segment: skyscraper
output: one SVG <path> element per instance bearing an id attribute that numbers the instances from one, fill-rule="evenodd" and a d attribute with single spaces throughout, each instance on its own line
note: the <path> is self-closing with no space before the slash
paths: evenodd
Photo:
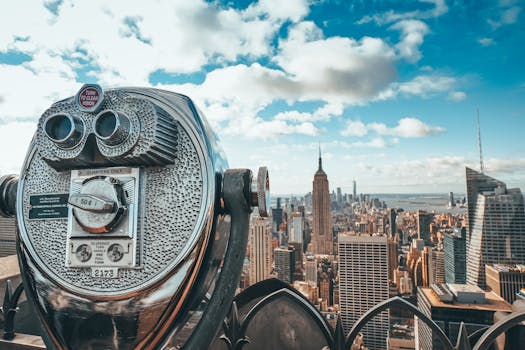
<path id="1" fill-rule="evenodd" d="M 321 151 L 319 147 L 318 169 L 314 176 L 312 196 L 312 204 L 313 208 L 312 213 L 313 224 L 311 242 L 311 252 L 315 254 L 333 254 L 333 236 L 330 223 L 330 200 L 329 185 L 327 176 L 322 167 Z"/>
<path id="2" fill-rule="evenodd" d="M 286 283 L 291 284 L 293 281 L 293 275 L 295 268 L 294 247 L 289 246 L 287 247 L 282 247 L 274 249 L 275 270 L 279 279 Z"/>
<path id="3" fill-rule="evenodd" d="M 425 245 L 429 245 L 431 244 L 430 233 L 430 224 L 432 220 L 432 214 L 429 213 L 423 210 L 418 210 L 417 213 L 417 219 L 418 237 L 419 239 L 423 239 L 425 243 Z"/>
<path id="4" fill-rule="evenodd" d="M 307 260 L 305 263 L 306 282 L 310 283 L 316 286 L 317 286 L 318 278 L 318 273 L 317 262 L 314 260 Z"/>
<path id="5" fill-rule="evenodd" d="M 293 212 L 290 216 L 289 220 L 291 221 L 291 225 L 289 225 L 290 230 L 289 237 L 288 241 L 291 242 L 303 243 L 304 221 L 304 220 L 303 216 L 301 212 Z"/>
<path id="6" fill-rule="evenodd" d="M 357 194 L 356 181 L 357 180 L 353 179 L 353 198 L 355 202 L 357 199 Z"/>
<path id="7" fill-rule="evenodd" d="M 277 198 L 277 204 L 276 208 L 272 208 L 272 231 L 274 232 L 278 232 L 279 228 L 283 221 L 283 210 L 281 207 L 281 198 Z"/>
<path id="8" fill-rule="evenodd" d="M 389 230 L 390 238 L 393 239 L 395 238 L 397 228 L 396 223 L 396 221 L 397 213 L 395 209 L 391 208 L 389 211 Z"/>
<path id="9" fill-rule="evenodd" d="M 505 183 L 466 167 L 466 174 L 468 209 L 467 254 L 467 283 L 478 285 L 481 289 L 486 289 L 485 265 L 501 263 L 520 264 L 525 264 L 525 213 L 523 196 L 520 189 L 507 189 Z"/>
<path id="10" fill-rule="evenodd" d="M 341 317 L 345 334 L 349 332 L 356 321 L 368 310 L 380 302 L 389 298 L 388 269 L 389 262 L 388 255 L 388 245 L 386 236 L 355 235 L 339 234 L 338 238 L 339 260 L 339 280 Z M 384 311 L 370 321 L 362 330 L 366 347 L 373 349 L 386 349 L 386 339 L 389 329 L 389 311 Z"/>
<path id="11" fill-rule="evenodd" d="M 517 294 L 521 289 L 525 287 L 525 265 L 506 265 L 496 264 L 494 265 L 486 265 L 486 281 L 488 288 L 511 304 L 517 299 Z"/>
<path id="12" fill-rule="evenodd" d="M 466 229 L 456 229 L 450 233 L 449 232 L 445 233 L 443 241 L 445 257 L 445 277 L 446 283 L 466 284 Z"/>
<path id="13" fill-rule="evenodd" d="M 258 216 L 252 223 L 250 230 L 249 244 L 250 250 L 249 254 L 250 260 L 250 284 L 254 284 L 262 280 L 267 279 L 271 271 L 272 259 L 272 236 L 270 230 L 269 223 L 267 219 Z"/>

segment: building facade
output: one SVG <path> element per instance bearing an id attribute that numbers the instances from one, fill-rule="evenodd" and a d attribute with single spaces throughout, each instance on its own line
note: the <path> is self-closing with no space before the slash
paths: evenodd
<path id="1" fill-rule="evenodd" d="M 314 176 L 312 196 L 312 222 L 311 251 L 314 254 L 333 254 L 333 236 L 330 221 L 330 200 L 329 185 L 327 176 L 322 167 L 322 160 L 320 150 L 319 152 L 318 169 Z"/>
<path id="2" fill-rule="evenodd" d="M 257 216 L 252 223 L 250 228 L 249 245 L 250 272 L 248 277 L 251 285 L 268 278 L 271 272 L 272 264 L 272 235 L 270 229 L 270 224 L 268 220 Z"/>
<path id="3" fill-rule="evenodd" d="M 429 213 L 423 210 L 418 210 L 417 213 L 417 220 L 418 238 L 424 240 L 426 246 L 431 244 L 430 229 L 430 225 L 432 221 L 432 214 Z"/>
<path id="4" fill-rule="evenodd" d="M 389 298 L 388 267 L 389 263 L 388 254 L 388 244 L 386 236 L 355 235 L 339 234 L 338 239 L 339 261 L 339 285 L 341 317 L 344 331 L 348 333 L 356 321 L 368 310 L 379 303 Z M 389 330 L 389 311 L 384 311 L 369 322 L 362 330 L 366 347 L 379 350 L 387 348 L 386 340 Z"/>
<path id="5" fill-rule="evenodd" d="M 507 189 L 505 183 L 466 167 L 466 173 L 468 208 L 467 253 L 467 283 L 478 285 L 481 289 L 486 289 L 485 264 L 525 264 L 525 217 L 524 200 L 520 189 Z"/>
<path id="6" fill-rule="evenodd" d="M 505 265 L 495 264 L 493 265 L 486 265 L 486 283 L 488 288 L 511 304 L 517 299 L 517 293 L 523 288 L 525 288 L 525 265 Z"/>
<path id="7" fill-rule="evenodd" d="M 445 279 L 446 283 L 466 283 L 466 234 L 465 230 L 458 232 L 446 232 L 443 238 L 443 242 L 445 257 Z"/>
<path id="8" fill-rule="evenodd" d="M 442 329 L 454 345 L 456 342 L 461 322 L 464 322 L 469 334 L 494 323 L 494 313 L 498 311 L 505 312 L 511 312 L 511 306 L 505 301 L 494 293 L 485 293 L 485 304 L 474 304 L 470 303 L 464 304 L 458 302 L 446 303 L 440 300 L 440 299 L 431 288 L 421 287 L 417 287 L 417 303 L 418 307 L 424 314 L 430 318 Z M 423 322 L 415 317 L 416 321 L 415 323 L 416 343 L 418 349 L 427 349 L 440 350 L 445 348 L 431 329 Z"/>
<path id="9" fill-rule="evenodd" d="M 292 284 L 294 279 L 293 279 L 295 268 L 295 263 L 294 250 L 295 250 L 293 246 L 289 246 L 287 247 L 281 247 L 274 250 L 275 271 L 277 274 L 277 278 L 288 284 Z"/>

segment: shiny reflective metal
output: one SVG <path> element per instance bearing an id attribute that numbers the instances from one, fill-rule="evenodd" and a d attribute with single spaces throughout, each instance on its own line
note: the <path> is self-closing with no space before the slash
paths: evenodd
<path id="1" fill-rule="evenodd" d="M 122 113 L 110 110 L 105 110 L 98 114 L 94 121 L 94 133 L 102 142 L 109 146 L 115 146 L 121 144 L 129 137 L 130 131 L 130 123 L 129 118 Z"/>
<path id="2" fill-rule="evenodd" d="M 5 175 L 0 177 L 0 216 L 7 217 L 13 217 L 15 214 L 15 210 L 16 196 L 18 181 L 18 175 Z"/>
<path id="3" fill-rule="evenodd" d="M 251 196 L 251 205 L 258 208 L 259 215 L 263 217 L 267 217 L 270 209 L 270 202 L 269 181 L 269 177 L 267 167 L 263 166 L 264 167 L 259 167 L 257 177 L 252 183 Z"/>
<path id="4" fill-rule="evenodd" d="M 42 116 L 22 170 L 16 201 L 16 211 L 19 233 L 19 261 L 27 297 L 33 302 L 46 331 L 47 345 L 59 349 L 154 349 L 185 346 L 191 349 L 204 349 L 210 343 L 229 308 L 238 282 L 246 245 L 249 217 L 254 204 L 251 197 L 252 175 L 248 169 L 227 170 L 227 163 L 213 133 L 190 99 L 185 96 L 166 91 L 142 88 L 125 88 L 101 91 L 99 104 L 92 110 L 79 105 L 79 95 L 54 103 Z M 48 120 L 57 115 L 80 120 L 85 129 L 73 146 L 66 148 L 44 130 Z M 114 129 L 97 130 L 97 124 L 108 110 L 115 119 Z M 256 202 L 267 212 L 269 182 L 266 170 L 261 192 L 265 200 Z M 40 203 L 46 196 L 57 198 L 57 204 Z M 37 221 L 30 217 L 30 211 L 37 209 L 42 214 Z M 69 205 L 66 216 L 62 215 L 63 205 Z M 70 195 L 65 204 L 59 202 L 64 195 Z"/>
<path id="5" fill-rule="evenodd" d="M 18 303 L 22 293 L 24 291 L 22 282 L 17 286 L 13 293 L 13 289 L 11 280 L 6 280 L 5 292 L 2 307 L 1 305 L 0 310 L 3 316 L 4 325 L 4 329 L 3 340 L 12 340 L 15 336 L 15 317 L 18 310 Z"/>
<path id="6" fill-rule="evenodd" d="M 84 125 L 81 119 L 77 117 L 72 117 L 71 115 L 64 113 L 57 113 L 46 118 L 43 123 L 43 129 L 47 137 L 61 148 L 68 149 L 75 147 L 81 140 L 85 129 Z"/>

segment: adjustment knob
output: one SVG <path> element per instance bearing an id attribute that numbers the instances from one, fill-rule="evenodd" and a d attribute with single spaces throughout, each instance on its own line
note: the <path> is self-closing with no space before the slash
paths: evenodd
<path id="1" fill-rule="evenodd" d="M 78 223 L 86 232 L 93 233 L 106 233 L 111 231 L 121 220 L 126 209 L 122 202 L 122 188 L 120 182 L 113 177 L 97 176 L 88 179 L 83 182 L 79 193 L 71 195 L 68 201 L 69 205 L 73 207 L 73 215 Z"/>
<path id="2" fill-rule="evenodd" d="M 269 177 L 267 167 L 263 166 L 264 167 L 259 167 L 257 177 L 254 181 L 252 178 L 251 187 L 251 199 L 250 203 L 252 207 L 258 207 L 258 212 L 261 217 L 267 217 L 270 209 L 270 200 L 269 181 Z"/>

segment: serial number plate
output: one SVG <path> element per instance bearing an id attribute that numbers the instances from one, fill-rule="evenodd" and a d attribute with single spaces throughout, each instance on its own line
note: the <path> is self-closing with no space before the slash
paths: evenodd
<path id="1" fill-rule="evenodd" d="M 118 268 L 91 268 L 92 277 L 103 278 L 117 278 L 118 276 Z"/>

